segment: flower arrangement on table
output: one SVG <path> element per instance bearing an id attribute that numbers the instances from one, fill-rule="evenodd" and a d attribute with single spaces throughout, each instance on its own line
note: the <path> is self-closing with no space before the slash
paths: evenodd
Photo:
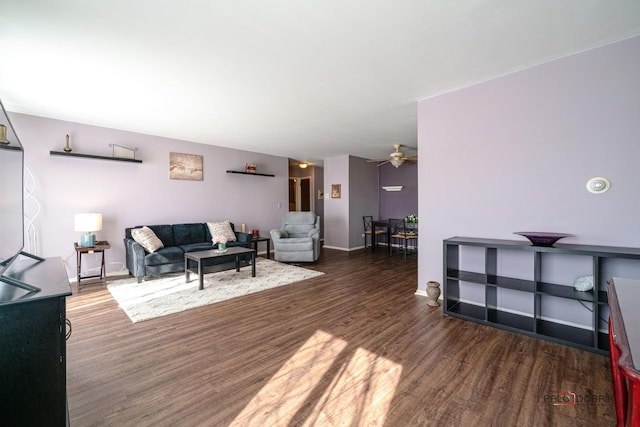
<path id="1" fill-rule="evenodd" d="M 223 252 L 226 251 L 227 238 L 223 235 L 219 235 L 221 236 L 215 236 L 212 240 L 214 244 L 217 244 L 217 248 L 219 252 Z"/>
<path id="2" fill-rule="evenodd" d="M 408 223 L 418 223 L 418 217 L 414 214 L 412 214 L 405 217 L 405 222 Z"/>

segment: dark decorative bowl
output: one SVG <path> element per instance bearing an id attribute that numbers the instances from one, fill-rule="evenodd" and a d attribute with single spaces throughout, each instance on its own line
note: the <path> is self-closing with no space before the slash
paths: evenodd
<path id="1" fill-rule="evenodd" d="M 520 235 L 525 237 L 535 246 L 543 246 L 548 247 L 552 246 L 559 240 L 565 237 L 570 237 L 574 236 L 570 234 L 547 232 L 514 232 L 514 234 Z"/>

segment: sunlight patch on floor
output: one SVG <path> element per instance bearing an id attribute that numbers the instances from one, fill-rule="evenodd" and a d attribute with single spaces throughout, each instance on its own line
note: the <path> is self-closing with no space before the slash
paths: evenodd
<path id="1" fill-rule="evenodd" d="M 317 331 L 282 367 L 256 395 L 235 419 L 231 426 L 263 425 L 276 426 L 288 426 L 295 416 L 297 421 L 304 419 L 303 425 L 313 426 L 318 425 L 328 426 L 337 425 L 383 425 L 385 417 L 399 381 L 402 369 L 400 365 L 361 348 L 354 349 L 350 358 L 345 362 L 337 362 L 338 358 L 346 360 L 344 352 L 349 351 L 347 342 L 322 331 Z"/>
<path id="2" fill-rule="evenodd" d="M 88 309 L 102 304 L 109 303 L 113 302 L 113 297 L 107 292 L 106 294 L 93 298 L 85 302 L 85 303 L 77 305 L 73 303 L 75 302 L 67 303 L 66 311 L 69 312 L 77 310 Z"/>
<path id="3" fill-rule="evenodd" d="M 359 347 L 347 364 L 343 366 L 340 373 L 334 377 L 332 382 L 316 405 L 311 415 L 303 425 L 308 426 L 332 426 L 336 425 L 365 426 L 384 425 L 384 421 L 401 375 L 402 366 Z"/>

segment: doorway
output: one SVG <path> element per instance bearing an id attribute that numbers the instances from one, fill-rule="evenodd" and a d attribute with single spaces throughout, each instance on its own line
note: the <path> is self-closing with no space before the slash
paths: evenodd
<path id="1" fill-rule="evenodd" d="M 311 177 L 298 177 L 294 178 L 289 178 L 289 211 L 313 211 L 313 205 L 312 207 L 313 200 L 311 196 Z"/>

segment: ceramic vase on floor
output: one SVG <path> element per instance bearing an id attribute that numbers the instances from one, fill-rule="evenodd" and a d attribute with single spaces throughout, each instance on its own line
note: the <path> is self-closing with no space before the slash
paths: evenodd
<path id="1" fill-rule="evenodd" d="M 441 293 L 440 288 L 440 284 L 434 281 L 430 281 L 427 283 L 427 287 L 426 291 L 428 300 L 427 304 L 430 306 L 440 306 L 438 299 Z"/>

